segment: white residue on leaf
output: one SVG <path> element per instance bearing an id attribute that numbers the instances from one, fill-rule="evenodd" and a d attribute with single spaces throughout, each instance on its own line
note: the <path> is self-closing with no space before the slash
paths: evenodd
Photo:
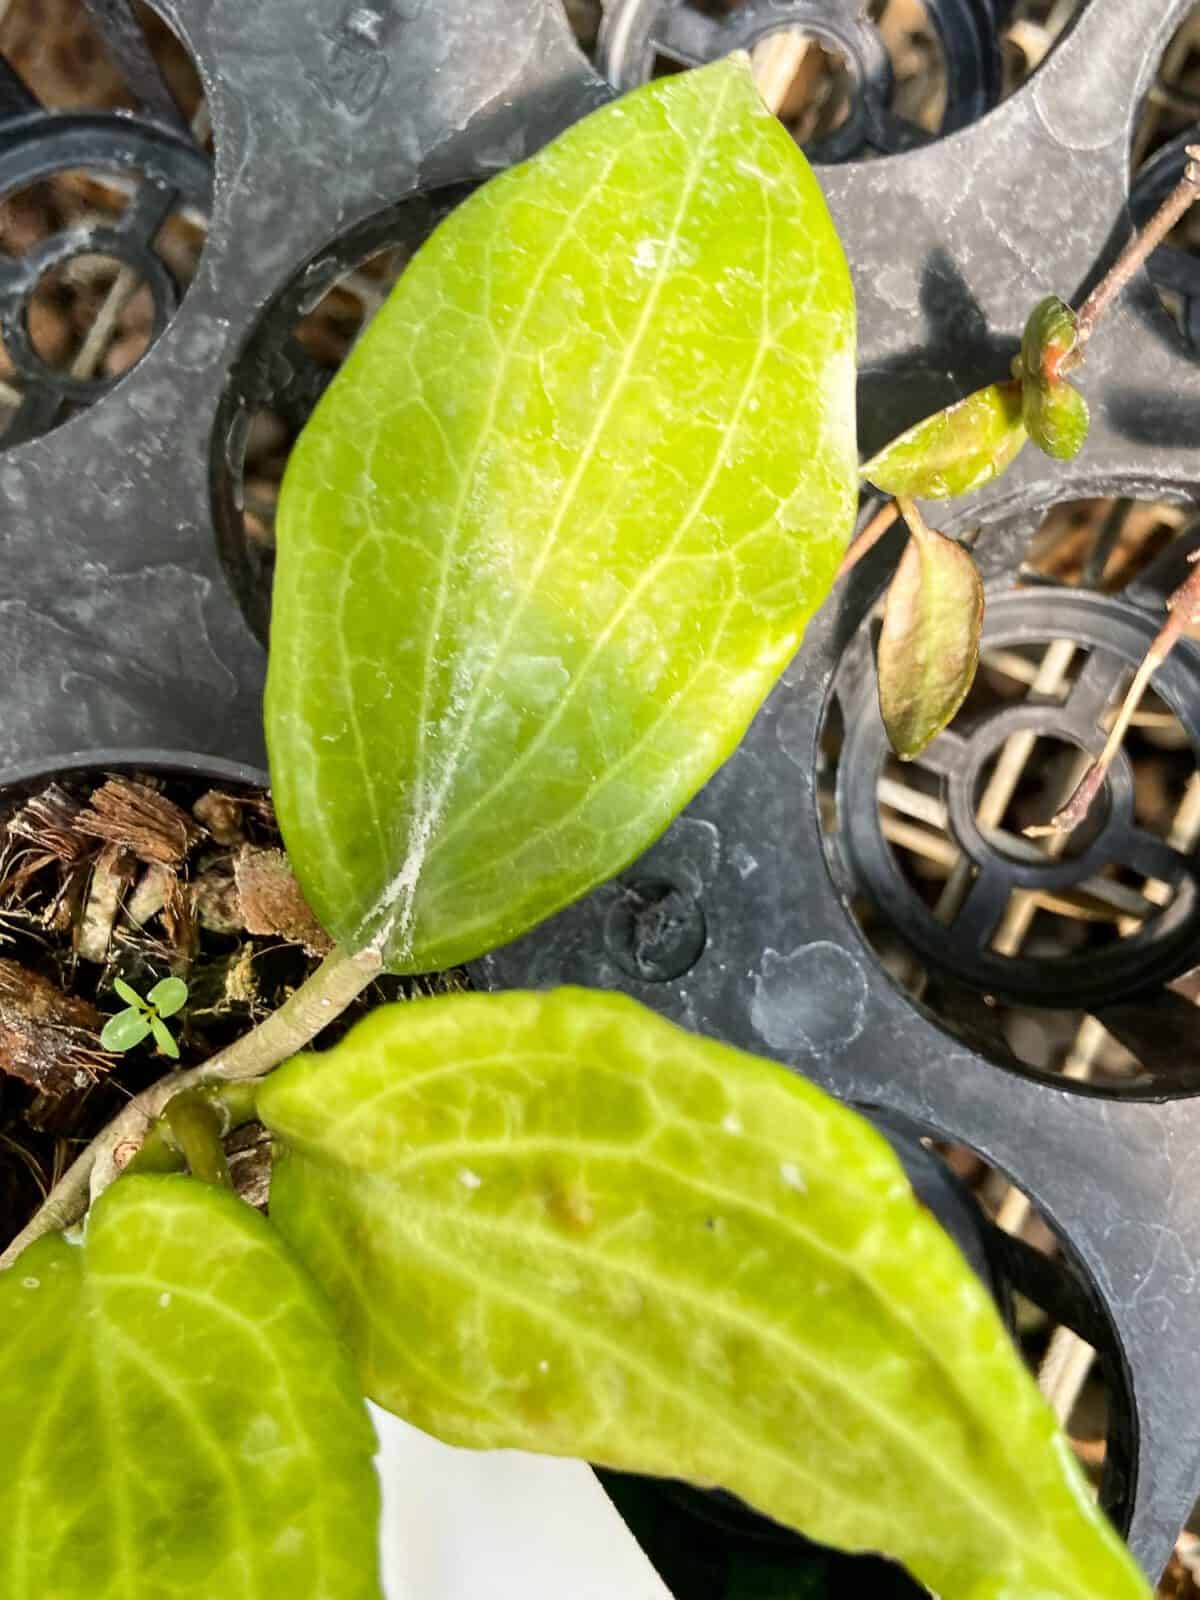
<path id="1" fill-rule="evenodd" d="M 29 1276 L 22 1279 L 22 1286 L 28 1290 L 36 1290 L 40 1288 L 41 1284 L 38 1278 Z"/>
<path id="2" fill-rule="evenodd" d="M 172 1294 L 168 1291 L 164 1291 L 159 1297 L 158 1302 L 159 1306 L 164 1309 L 168 1308 L 172 1301 Z"/>
<path id="3" fill-rule="evenodd" d="M 743 1126 L 739 1117 L 735 1114 L 731 1112 L 726 1115 L 722 1120 L 721 1127 L 728 1133 L 734 1135 L 740 1135 L 743 1131 Z"/>
<path id="4" fill-rule="evenodd" d="M 550 1363 L 544 1359 L 539 1361 L 538 1366 L 539 1373 L 544 1374 L 548 1373 L 550 1369 Z"/>
<path id="5" fill-rule="evenodd" d="M 417 795 L 408 833 L 408 845 L 401 867 L 384 889 L 365 923 L 377 925 L 367 948 L 385 953 L 394 940 L 397 953 L 404 958 L 411 953 L 418 886 L 453 787 L 465 742 L 461 729 L 474 709 L 471 698 L 479 664 L 469 656 L 457 663 L 447 711 L 436 733 L 443 741 L 454 740 L 438 774 L 426 774 L 417 784 Z"/>
<path id="6" fill-rule="evenodd" d="M 472 1191 L 479 1189 L 482 1184 L 482 1178 L 472 1170 L 464 1167 L 458 1171 L 458 1181 L 465 1188 Z"/>
<path id="7" fill-rule="evenodd" d="M 277 1422 L 269 1413 L 261 1412 L 252 1417 L 245 1428 L 240 1443 L 241 1453 L 253 1460 L 286 1447 Z"/>
<path id="8" fill-rule="evenodd" d="M 647 237 L 639 240 L 632 257 L 632 264 L 638 273 L 651 273 L 657 269 L 665 245 L 664 241 Z"/>
<path id="9" fill-rule="evenodd" d="M 779 1167 L 780 1177 L 787 1187 L 801 1193 L 805 1192 L 807 1187 L 802 1174 L 798 1166 L 790 1162 L 782 1162 Z"/>

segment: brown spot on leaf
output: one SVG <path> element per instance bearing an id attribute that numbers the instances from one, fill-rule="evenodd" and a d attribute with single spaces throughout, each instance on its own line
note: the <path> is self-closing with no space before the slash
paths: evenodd
<path id="1" fill-rule="evenodd" d="M 585 1184 L 580 1178 L 566 1179 L 553 1175 L 547 1184 L 546 1201 L 547 1210 L 553 1220 L 566 1230 L 573 1232 L 583 1232 L 592 1226 L 595 1219 L 594 1209 Z"/>

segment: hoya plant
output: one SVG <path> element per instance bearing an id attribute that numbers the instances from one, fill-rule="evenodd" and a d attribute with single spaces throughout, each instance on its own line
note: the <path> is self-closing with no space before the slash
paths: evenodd
<path id="1" fill-rule="evenodd" d="M 743 57 L 631 93 L 474 193 L 426 243 L 326 394 L 291 458 L 281 502 L 266 724 L 277 809 L 297 878 L 337 947 L 282 1008 L 220 1055 L 151 1086 L 84 1152 L 6 1255 L 0 1281 L 0 1590 L 10 1600 L 289 1595 L 294 1600 L 376 1600 L 378 1496 L 364 1395 L 446 1441 L 476 1447 L 514 1446 L 717 1486 L 822 1542 L 894 1555 L 944 1600 L 1145 1600 L 1146 1582 L 1100 1511 L 984 1290 L 868 1123 L 786 1069 L 678 1029 L 625 997 L 584 991 L 454 995 L 378 1008 L 322 1054 L 304 1047 L 381 972 L 424 973 L 483 954 L 587 892 L 644 851 L 734 748 L 832 586 L 852 531 L 858 494 L 853 296 L 847 267 L 812 171 L 758 97 Z M 888 601 L 880 661 L 889 726 L 909 750 L 951 715 L 978 621 L 978 582 L 966 553 L 923 524 L 912 497 L 958 492 L 1000 471 L 1029 437 L 1060 455 L 1076 445 L 1085 413 L 1064 388 L 1083 323 L 1058 303 L 1037 309 L 1017 374 L 919 426 L 863 470 L 897 501 L 913 535 Z M 257 1117 L 276 1140 L 268 1219 L 231 1192 L 222 1136 Z M 118 1033 L 174 1042 L 162 1021 L 184 996 L 130 992 Z M 931 648 L 950 620 L 960 630 L 957 678 Z"/>

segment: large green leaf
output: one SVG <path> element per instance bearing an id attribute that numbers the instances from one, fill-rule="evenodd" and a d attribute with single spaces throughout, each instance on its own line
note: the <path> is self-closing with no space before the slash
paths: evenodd
<path id="1" fill-rule="evenodd" d="M 791 139 L 759 101 L 744 56 L 657 82 L 586 118 L 531 161 L 495 179 L 460 207 L 421 250 L 326 394 L 292 455 L 281 498 L 266 721 L 277 807 L 296 873 L 320 921 L 345 945 L 376 941 L 395 970 L 443 968 L 509 939 L 617 871 L 652 841 L 734 747 L 828 590 L 851 530 L 855 497 L 853 298 L 845 261 L 813 174 Z"/>
<path id="2" fill-rule="evenodd" d="M 7 1600 L 368 1600 L 378 1600 L 377 1555 L 378 1489 L 371 1462 L 375 1443 L 353 1372 L 321 1297 L 266 1222 L 242 1201 L 185 1177 L 130 1177 L 109 1189 L 92 1212 L 82 1246 L 55 1235 L 36 1242 L 0 1280 L 0 1591 Z"/>
<path id="3" fill-rule="evenodd" d="M 1013 1349 L 984 1289 L 911 1191 L 892 1152 L 864 1121 L 785 1069 L 685 1033 L 625 997 L 565 989 L 551 994 L 462 995 L 380 1009 L 330 1052 L 296 1058 L 263 1086 L 259 1110 L 285 1146 L 273 1179 L 271 1216 L 333 1297 L 374 1398 L 454 1444 L 522 1447 L 728 1487 L 754 1506 L 820 1540 L 853 1549 L 878 1548 L 903 1560 L 945 1600 L 1146 1600 L 1148 1590 L 1123 1546 L 1092 1503 L 1067 1444 Z"/>

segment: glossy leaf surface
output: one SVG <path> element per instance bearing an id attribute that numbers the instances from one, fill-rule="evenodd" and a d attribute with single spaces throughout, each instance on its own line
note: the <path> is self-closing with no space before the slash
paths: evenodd
<path id="1" fill-rule="evenodd" d="M 888 494 L 938 499 L 960 496 L 993 480 L 1006 470 L 1026 442 L 1026 432 L 1022 421 L 1020 384 L 1014 380 L 985 387 L 907 429 L 861 468 L 861 476 Z"/>
<path id="2" fill-rule="evenodd" d="M 890 1148 L 865 1122 L 787 1070 L 682 1031 L 625 997 L 566 989 L 548 994 L 460 995 L 379 1009 L 328 1053 L 297 1057 L 262 1086 L 258 1109 L 286 1147 L 273 1176 L 271 1216 L 332 1296 L 375 1399 L 454 1444 L 521 1447 L 728 1487 L 754 1506 L 828 1544 L 884 1550 L 902 1559 L 945 1600 L 1140 1600 L 1149 1595 L 1129 1556 L 1094 1506 L 1070 1452 L 975 1276 L 912 1193 Z"/>
<path id="3" fill-rule="evenodd" d="M 173 1059 L 178 1059 L 180 1052 L 176 1041 L 164 1022 L 157 1015 L 150 1018 L 150 1026 L 156 1045 L 161 1052 Z"/>
<path id="4" fill-rule="evenodd" d="M 512 937 L 617 871 L 651 842 L 734 747 L 828 590 L 851 531 L 856 496 L 853 297 L 845 261 L 814 176 L 792 140 L 761 104 L 743 56 L 651 84 L 577 124 L 531 161 L 492 181 L 456 210 L 420 251 L 317 408 L 290 460 L 281 500 L 266 719 L 275 797 L 291 860 L 314 912 L 343 945 L 378 944 L 395 970 L 444 968 Z"/>
<path id="5" fill-rule="evenodd" d="M 984 606 L 983 584 L 968 549 L 917 520 L 910 522 L 911 534 L 888 590 L 877 652 L 877 670 L 881 713 L 892 747 L 903 760 L 914 759 L 948 725 L 969 692 L 977 668 Z"/>
<path id="6" fill-rule="evenodd" d="M 145 1001 L 132 986 L 118 976 L 113 978 L 113 987 L 116 994 L 130 1006 L 144 1008 Z"/>
<path id="7" fill-rule="evenodd" d="M 333 1332 L 326 1304 L 262 1217 L 231 1195 L 183 1177 L 125 1177 L 101 1198 L 91 1216 L 83 1246 L 53 1235 L 34 1244 L 0 1279 L 0 1519 L 0 1591 L 7 1600 L 368 1600 L 379 1600 L 377 1557 L 378 1489 L 371 1461 L 375 1441 L 347 1355 Z"/>
<path id="8" fill-rule="evenodd" d="M 144 1011 L 131 1006 L 107 1018 L 100 1036 L 101 1046 L 107 1050 L 123 1052 L 135 1047 L 147 1037 L 151 1030 L 151 1021 Z"/>
<path id="9" fill-rule="evenodd" d="M 1030 381 L 1049 383 L 1059 381 L 1062 362 L 1077 346 L 1078 315 L 1055 294 L 1046 297 L 1033 309 L 1023 333 L 1020 362 L 1023 373 Z"/>
<path id="10" fill-rule="evenodd" d="M 150 1004 L 154 1006 L 160 1017 L 167 1018 L 177 1013 L 187 1001 L 189 991 L 186 982 L 177 977 L 169 976 L 156 983 L 149 992 L 147 999 Z"/>
<path id="11" fill-rule="evenodd" d="M 1023 390 L 1023 415 L 1029 436 L 1043 451 L 1054 459 L 1071 460 L 1078 454 L 1086 440 L 1090 423 L 1089 409 L 1082 395 L 1068 381 L 1060 380 L 1046 385 L 1026 380 Z"/>

